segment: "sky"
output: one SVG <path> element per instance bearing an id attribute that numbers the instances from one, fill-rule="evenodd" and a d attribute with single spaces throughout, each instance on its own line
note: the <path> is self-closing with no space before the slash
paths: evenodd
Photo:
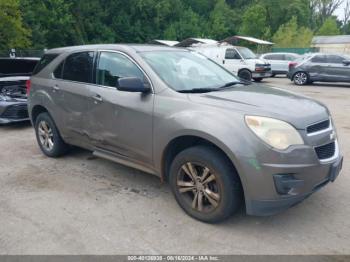
<path id="1" fill-rule="evenodd" d="M 337 15 L 340 20 L 342 20 L 344 16 L 344 9 L 346 5 L 346 2 L 350 1 L 350 0 L 344 0 L 342 4 L 342 6 L 341 6 L 335 11 L 335 15 Z"/>

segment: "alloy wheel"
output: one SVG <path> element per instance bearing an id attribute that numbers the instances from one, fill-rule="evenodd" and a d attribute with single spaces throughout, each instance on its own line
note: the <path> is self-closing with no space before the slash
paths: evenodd
<path id="1" fill-rule="evenodd" d="M 38 132 L 39 140 L 41 144 L 45 150 L 50 151 L 52 150 L 54 146 L 53 133 L 52 129 L 51 128 L 46 121 L 40 121 L 38 127 Z"/>
<path id="2" fill-rule="evenodd" d="M 218 207 L 220 200 L 220 188 L 217 182 L 216 175 L 207 167 L 201 164 L 197 163 L 188 162 L 182 166 L 178 173 L 177 180 L 177 188 L 179 192 L 181 197 L 196 211 L 208 213 L 213 211 Z"/>
<path id="3" fill-rule="evenodd" d="M 306 73 L 302 72 L 298 72 L 294 77 L 294 82 L 298 85 L 303 85 L 307 83 L 308 77 Z"/>

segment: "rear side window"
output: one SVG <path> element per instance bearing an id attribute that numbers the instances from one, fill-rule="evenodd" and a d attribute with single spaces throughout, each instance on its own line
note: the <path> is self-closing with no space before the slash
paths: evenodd
<path id="1" fill-rule="evenodd" d="M 284 57 L 284 55 L 280 54 L 273 54 L 265 56 L 265 59 L 270 60 L 282 60 L 286 59 Z"/>
<path id="2" fill-rule="evenodd" d="M 226 59 L 242 59 L 241 57 L 235 49 L 226 49 L 225 58 Z"/>
<path id="3" fill-rule="evenodd" d="M 141 70 L 129 59 L 125 56 L 121 54 L 112 52 L 101 52 L 98 63 L 96 73 L 96 80 L 97 84 L 107 86 L 113 87 L 117 87 L 117 83 L 119 78 L 126 77 L 137 77 L 144 81 L 144 76 Z"/>
<path id="4" fill-rule="evenodd" d="M 78 52 L 80 53 L 76 53 L 72 54 L 66 58 L 64 65 L 63 72 L 63 79 L 66 80 L 74 81 L 79 82 L 92 83 L 93 60 L 94 56 L 94 52 Z"/>
<path id="5" fill-rule="evenodd" d="M 34 75 L 38 73 L 42 70 L 55 59 L 58 55 L 59 54 L 45 54 L 38 63 L 34 69 L 33 74 Z"/>
<path id="6" fill-rule="evenodd" d="M 325 55 L 315 55 L 317 56 L 313 57 L 311 61 L 314 63 L 327 63 L 327 59 Z"/>
<path id="7" fill-rule="evenodd" d="M 54 77 L 58 79 L 61 79 L 62 77 L 63 69 L 64 61 L 60 63 L 56 68 L 53 73 Z"/>

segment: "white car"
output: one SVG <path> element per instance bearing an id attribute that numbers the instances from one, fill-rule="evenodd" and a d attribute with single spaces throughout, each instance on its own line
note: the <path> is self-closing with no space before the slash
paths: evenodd
<path id="1" fill-rule="evenodd" d="M 279 74 L 284 75 L 288 74 L 289 68 L 289 63 L 301 57 L 300 55 L 293 53 L 267 53 L 260 56 L 260 58 L 267 60 L 271 64 L 272 76 L 279 75 Z"/>
<path id="2" fill-rule="evenodd" d="M 239 76 L 241 78 L 250 81 L 253 79 L 257 82 L 259 82 L 264 78 L 270 77 L 272 76 L 270 64 L 264 59 L 260 59 L 249 49 L 245 47 L 235 46 L 224 44 L 215 44 L 213 45 L 206 45 L 192 46 L 190 49 L 198 52 L 213 60 L 217 63 Z"/>

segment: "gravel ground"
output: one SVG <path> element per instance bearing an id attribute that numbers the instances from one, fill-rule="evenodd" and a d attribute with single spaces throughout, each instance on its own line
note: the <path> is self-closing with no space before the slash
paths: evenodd
<path id="1" fill-rule="evenodd" d="M 319 100 L 328 105 L 333 115 L 338 132 L 342 152 L 345 157 L 343 171 L 337 180 L 298 205 L 278 215 L 270 217 L 253 217 L 245 215 L 243 211 L 222 224 L 210 225 L 199 222 L 189 217 L 178 207 L 167 185 L 161 185 L 158 178 L 105 160 L 96 158 L 86 151 L 77 149 L 67 156 L 59 159 L 50 159 L 42 155 L 36 143 L 33 130 L 29 124 L 0 126 L 0 254 L 186 254 L 350 254 L 350 166 L 348 161 L 350 154 L 350 85 L 339 85 L 315 84 L 311 86 L 297 87 L 284 78 L 267 79 L 265 83 L 297 92 Z"/>

